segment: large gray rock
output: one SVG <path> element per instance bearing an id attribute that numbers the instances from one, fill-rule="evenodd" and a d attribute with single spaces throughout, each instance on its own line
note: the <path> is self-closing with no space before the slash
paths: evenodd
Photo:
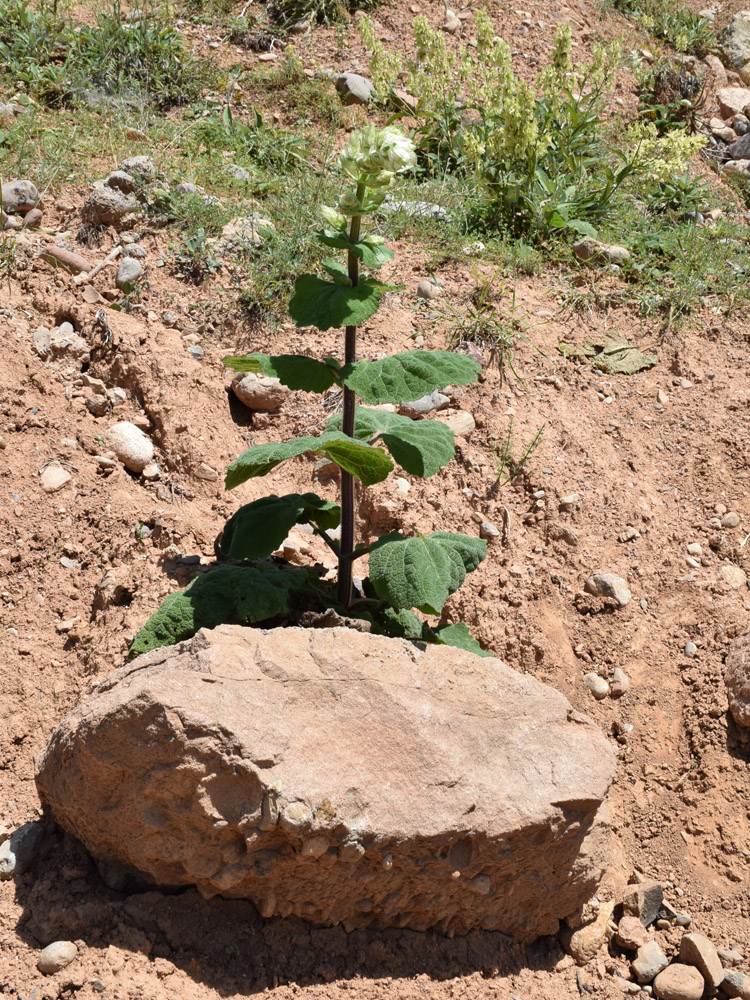
<path id="1" fill-rule="evenodd" d="M 743 10 L 737 12 L 723 32 L 720 37 L 721 51 L 727 65 L 740 74 L 744 82 L 750 82 L 750 11 Z"/>
<path id="2" fill-rule="evenodd" d="M 154 650 L 113 674 L 59 726 L 38 765 L 38 791 L 59 822 L 104 862 L 124 864 L 167 886 L 195 884 L 203 895 L 251 898 L 264 916 L 293 914 L 319 924 L 402 926 L 461 934 L 474 927 L 501 930 L 525 942 L 552 932 L 592 895 L 607 863 L 609 834 L 602 802 L 614 772 L 613 750 L 593 722 L 573 711 L 562 694 L 493 660 L 447 647 L 429 647 L 342 629 L 265 631 L 223 625 L 175 647 Z"/>
<path id="3" fill-rule="evenodd" d="M 31 181 L 22 179 L 8 182 L 2 185 L 2 208 L 5 212 L 23 214 L 36 207 L 40 200 L 39 192 L 36 187 Z"/>
<path id="4" fill-rule="evenodd" d="M 733 160 L 740 160 L 750 158 L 750 132 L 732 143 L 728 146 L 727 151 Z"/>
<path id="5" fill-rule="evenodd" d="M 346 72 L 337 77 L 335 81 L 335 87 L 345 105 L 367 104 L 374 98 L 374 85 L 366 78 L 356 73 Z"/>
<path id="6" fill-rule="evenodd" d="M 128 223 L 138 207 L 135 195 L 110 186 L 103 181 L 96 181 L 84 202 L 81 211 L 83 221 L 91 225 L 104 226 L 112 226 L 118 229 L 122 228 Z"/>

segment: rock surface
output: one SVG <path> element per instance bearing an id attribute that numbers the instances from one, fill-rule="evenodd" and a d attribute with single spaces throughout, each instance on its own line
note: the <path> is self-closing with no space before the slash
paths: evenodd
<path id="1" fill-rule="evenodd" d="M 629 603 L 632 595 L 624 579 L 614 574 L 606 573 L 593 575 L 587 579 L 584 590 L 594 596 L 606 597 L 615 599 L 622 608 Z"/>
<path id="2" fill-rule="evenodd" d="M 750 82 L 750 10 L 741 10 L 736 13 L 720 37 L 721 52 L 727 65 L 732 69 L 739 73 L 744 82 Z"/>
<path id="3" fill-rule="evenodd" d="M 23 825 L 13 832 L 10 837 L 0 845 L 0 880 L 5 880 L 22 875 L 29 869 L 35 858 L 43 837 L 43 830 L 41 824 L 34 822 Z"/>
<path id="4" fill-rule="evenodd" d="M 36 187 L 30 180 L 15 180 L 2 184 L 2 209 L 9 213 L 23 214 L 36 207 L 40 200 L 39 192 Z"/>
<path id="5" fill-rule="evenodd" d="M 367 78 L 355 73 L 346 72 L 336 77 L 335 86 L 341 97 L 342 102 L 346 105 L 367 104 L 371 101 L 374 95 L 374 86 Z"/>
<path id="6" fill-rule="evenodd" d="M 735 1000 L 750 1000 L 750 976 L 737 971 L 727 971 L 721 985 L 722 991 L 729 997 Z"/>
<path id="7" fill-rule="evenodd" d="M 242 403 L 250 409 L 256 411 L 272 412 L 278 410 L 289 395 L 289 389 L 282 385 L 278 378 L 250 373 L 246 374 L 238 373 L 232 380 L 231 387 L 234 394 Z"/>
<path id="8" fill-rule="evenodd" d="M 103 181 L 96 181 L 91 192 L 84 201 L 81 211 L 83 221 L 89 225 L 100 226 L 110 225 L 117 229 L 123 228 L 137 208 L 137 201 L 134 195 L 109 186 Z"/>
<path id="9" fill-rule="evenodd" d="M 583 965 L 595 958 L 607 939 L 608 927 L 615 906 L 614 902 L 610 901 L 602 904 L 595 920 L 572 931 L 565 928 L 561 934 L 562 942 L 566 949 L 578 964 Z"/>
<path id="10" fill-rule="evenodd" d="M 644 984 L 650 983 L 661 971 L 667 967 L 669 960 L 656 940 L 650 940 L 639 947 L 635 958 L 631 964 L 632 969 L 639 983 Z"/>
<path id="11" fill-rule="evenodd" d="M 750 104 L 750 89 L 738 87 L 725 87 L 716 92 L 716 99 L 722 114 L 726 120 L 737 114 L 744 113 L 744 109 Z"/>
<path id="12" fill-rule="evenodd" d="M 264 916 L 294 914 L 312 922 L 353 928 L 373 924 L 462 933 L 473 927 L 500 930 L 526 942 L 551 932 L 591 896 L 607 862 L 609 830 L 602 802 L 614 772 L 614 755 L 603 734 L 556 691 L 495 661 L 447 647 L 420 648 L 407 642 L 342 630 L 255 630 L 223 625 L 176 647 L 156 650 L 116 672 L 59 726 L 38 765 L 37 788 L 59 822 L 103 861 L 125 864 L 166 885 L 196 884 L 203 895 L 252 898 Z"/>
<path id="13" fill-rule="evenodd" d="M 37 965 L 38 970 L 44 974 L 54 974 L 69 965 L 77 957 L 78 949 L 74 942 L 66 941 L 56 941 L 44 948 L 38 956 Z"/>
<path id="14" fill-rule="evenodd" d="M 730 646 L 726 661 L 724 677 L 730 711 L 737 725 L 750 728 L 750 633 L 736 638 Z"/>
<path id="15" fill-rule="evenodd" d="M 680 959 L 685 964 L 695 966 L 699 971 L 708 985 L 713 989 L 717 989 L 724 977 L 724 970 L 716 948 L 713 944 L 705 935 L 698 933 L 684 934 L 680 942 Z"/>
<path id="16" fill-rule="evenodd" d="M 130 471 L 140 473 L 153 460 L 154 454 L 153 444 L 143 431 L 132 423 L 127 421 L 120 421 L 109 428 L 105 435 L 105 444 Z"/>
<path id="17" fill-rule="evenodd" d="M 663 888 L 660 882 L 653 880 L 649 880 L 627 887 L 622 902 L 624 914 L 638 917 L 645 928 L 656 919 L 664 898 Z"/>
<path id="18" fill-rule="evenodd" d="M 653 984 L 653 991 L 658 1000 L 701 1000 L 705 987 L 704 980 L 696 968 L 678 963 L 674 963 L 659 973 Z"/>

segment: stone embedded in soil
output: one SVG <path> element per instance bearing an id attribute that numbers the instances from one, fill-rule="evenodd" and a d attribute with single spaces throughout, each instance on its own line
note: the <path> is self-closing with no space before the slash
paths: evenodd
<path id="1" fill-rule="evenodd" d="M 712 942 L 704 935 L 699 933 L 684 934 L 680 942 L 680 959 L 684 964 L 693 965 L 698 969 L 706 982 L 712 989 L 717 989 L 724 977 L 724 970 L 716 949 Z"/>
<path id="2" fill-rule="evenodd" d="M 626 950 L 635 951 L 649 940 L 646 929 L 638 917 L 630 915 L 624 915 L 619 921 L 615 938 L 617 943 Z"/>
<path id="3" fill-rule="evenodd" d="M 119 265 L 115 281 L 117 288 L 122 290 L 126 290 L 136 283 L 140 277 L 143 269 L 141 263 L 134 257 L 126 256 Z"/>
<path id="4" fill-rule="evenodd" d="M 120 462 L 132 472 L 139 473 L 153 460 L 154 454 L 153 444 L 143 432 L 131 422 L 122 421 L 113 425 L 107 431 L 104 437 L 107 448 L 114 452 Z"/>
<path id="5" fill-rule="evenodd" d="M 135 186 L 135 182 L 133 176 L 127 172 L 122 170 L 118 170 L 113 172 L 107 177 L 105 182 L 107 186 L 121 190 L 125 193 L 129 193 L 133 191 Z"/>
<path id="6" fill-rule="evenodd" d="M 417 290 L 417 296 L 426 300 L 437 298 L 442 295 L 443 291 L 440 285 L 428 280 L 423 280 L 418 283 Z"/>
<path id="7" fill-rule="evenodd" d="M 32 344 L 37 354 L 45 361 L 53 361 L 62 360 L 75 363 L 81 366 L 88 363 L 90 359 L 89 347 L 85 340 L 76 333 L 70 323 L 63 323 L 54 332 L 44 328 L 40 328 L 32 335 Z"/>
<path id="8" fill-rule="evenodd" d="M 650 983 L 668 964 L 668 959 L 661 947 L 655 940 L 650 940 L 638 948 L 635 959 L 631 962 L 631 967 L 639 983 L 644 984 Z"/>
<path id="9" fill-rule="evenodd" d="M 592 237 L 584 237 L 573 244 L 573 252 L 580 261 L 594 263 L 606 263 L 620 264 L 630 258 L 630 253 L 625 247 L 614 245 L 607 245 Z"/>
<path id="10" fill-rule="evenodd" d="M 37 188 L 30 180 L 18 179 L 3 184 L 1 189 L 2 203 L 2 209 L 6 212 L 10 213 L 23 214 L 36 207 L 41 200 Z"/>
<path id="11" fill-rule="evenodd" d="M 77 957 L 78 947 L 71 941 L 56 941 L 44 948 L 38 956 L 37 965 L 38 970 L 44 974 L 48 975 L 56 973 L 69 965 Z"/>
<path id="12" fill-rule="evenodd" d="M 85 200 L 81 209 L 82 220 L 86 223 L 93 226 L 112 226 L 116 229 L 124 228 L 132 215 L 136 211 L 138 203 L 135 195 L 107 186 L 102 180 L 94 183 L 90 193 Z"/>
<path id="13" fill-rule="evenodd" d="M 14 831 L 9 838 L 0 843 L 0 880 L 5 880 L 22 875 L 30 868 L 36 856 L 43 837 L 43 830 L 41 824 L 34 822 L 23 825 Z"/>
<path id="14" fill-rule="evenodd" d="M 93 265 L 81 255 L 57 246 L 51 245 L 43 248 L 40 254 L 41 259 L 55 267 L 59 267 L 72 273 L 77 274 L 90 271 Z"/>
<path id="15" fill-rule="evenodd" d="M 118 171 L 121 171 L 144 180 L 151 180 L 155 178 L 157 174 L 157 169 L 154 161 L 150 156 L 144 155 L 135 155 L 125 159 L 118 167 Z"/>
<path id="16" fill-rule="evenodd" d="M 433 412 L 442 410 L 450 405 L 450 398 L 439 391 L 435 391 L 430 394 L 424 396 L 417 400 L 399 404 L 398 408 L 398 412 L 402 415 L 410 417 L 414 419 L 421 417 Z"/>
<path id="17" fill-rule="evenodd" d="M 250 409 L 256 411 L 272 412 L 278 410 L 290 394 L 290 390 L 280 382 L 278 378 L 251 373 L 247 374 L 239 373 L 233 378 L 231 385 L 232 392 L 242 403 Z"/>
<path id="18" fill-rule="evenodd" d="M 733 948 L 731 949 L 718 949 L 718 955 L 724 969 L 733 968 L 739 965 L 744 961 L 744 957 L 741 952 Z"/>
<path id="19" fill-rule="evenodd" d="M 724 994 L 731 998 L 739 998 L 739 1000 L 750 1000 L 750 976 L 737 971 L 732 970 L 726 972 L 721 984 L 721 989 Z"/>
<path id="20" fill-rule="evenodd" d="M 724 118 L 727 119 L 739 113 L 744 113 L 744 109 L 750 104 L 750 89 L 735 87 L 726 87 L 717 91 L 715 96 L 721 112 Z"/>
<path id="21" fill-rule="evenodd" d="M 718 570 L 718 576 L 720 581 L 731 589 L 738 589 L 744 586 L 747 582 L 747 577 L 745 572 L 741 567 L 732 563 L 728 563 L 720 566 Z"/>
<path id="22" fill-rule="evenodd" d="M 39 228 L 42 222 L 43 214 L 41 210 L 37 208 L 29 210 L 23 218 L 23 228 Z"/>
<path id="23" fill-rule="evenodd" d="M 112 675 L 59 726 L 39 764 L 37 789 L 63 827 L 82 840 L 95 856 L 145 872 L 162 885 L 196 884 L 204 895 L 250 898 L 267 915 L 295 915 L 316 923 L 361 927 L 372 924 L 463 933 L 474 927 L 500 930 L 526 942 L 558 930 L 558 922 L 589 900 L 608 861 L 608 821 L 601 804 L 615 769 L 613 752 L 603 734 L 554 690 L 493 660 L 446 647 L 427 647 L 347 630 L 256 630 L 223 625 L 176 647 L 153 651 Z"/>
<path id="24" fill-rule="evenodd" d="M 703 978 L 696 968 L 678 963 L 673 963 L 657 975 L 653 983 L 653 991 L 658 1000 L 700 1000 L 703 996 L 705 985 Z"/>
<path id="25" fill-rule="evenodd" d="M 595 920 L 574 930 L 564 927 L 560 934 L 561 940 L 565 948 L 578 964 L 583 965 L 592 960 L 602 948 L 607 938 L 608 924 L 615 906 L 614 902 L 606 902 L 601 905 Z"/>
<path id="26" fill-rule="evenodd" d="M 735 141 L 731 142 L 727 149 L 727 153 L 735 160 L 738 160 L 750 158 L 750 135 L 745 135 Z"/>
<path id="27" fill-rule="evenodd" d="M 614 598 L 622 608 L 629 603 L 632 595 L 624 579 L 614 574 L 606 573 L 604 574 L 595 574 L 589 577 L 585 585 L 585 592 L 594 596 Z"/>
<path id="28" fill-rule="evenodd" d="M 584 675 L 584 683 L 596 700 L 601 700 L 607 697 L 610 692 L 610 686 L 606 680 L 596 673 L 592 672 Z"/>
<path id="29" fill-rule="evenodd" d="M 55 493 L 64 487 L 72 478 L 70 472 L 57 462 L 50 462 L 44 469 L 41 474 L 41 481 L 43 489 L 47 493 Z"/>
<path id="30" fill-rule="evenodd" d="M 617 698 L 621 697 L 628 691 L 630 682 L 628 677 L 622 669 L 618 667 L 613 672 L 612 681 L 610 685 L 610 689 L 612 697 Z"/>
<path id="31" fill-rule="evenodd" d="M 637 916 L 645 928 L 656 919 L 663 902 L 663 886 L 657 881 L 650 880 L 626 887 L 622 900 L 623 912 L 629 915 Z"/>
<path id="32" fill-rule="evenodd" d="M 374 85 L 367 78 L 355 73 L 346 72 L 336 77 L 335 82 L 335 87 L 345 105 L 362 104 L 367 104 L 372 100 L 374 93 Z"/>
<path id="33" fill-rule="evenodd" d="M 456 437 L 467 437 L 472 434 L 476 427 L 476 423 L 472 414 L 464 411 L 442 411 L 435 419 L 439 420 L 450 428 Z"/>

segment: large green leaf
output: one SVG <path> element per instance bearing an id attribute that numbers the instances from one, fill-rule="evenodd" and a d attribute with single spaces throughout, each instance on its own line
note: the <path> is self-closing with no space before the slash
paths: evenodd
<path id="1" fill-rule="evenodd" d="M 359 324 L 370 318 L 378 309 L 382 295 L 381 288 L 368 278 L 361 279 L 356 287 L 346 287 L 336 282 L 327 281 L 316 276 L 306 274 L 297 278 L 294 292 L 289 303 L 289 311 L 297 326 L 314 326 L 323 331 L 333 328 Z"/>
<path id="2" fill-rule="evenodd" d="M 176 643 L 190 638 L 201 628 L 214 628 L 221 624 L 235 624 L 246 625 L 271 620 L 286 614 L 291 590 L 304 588 L 308 583 L 309 571 L 301 568 L 276 566 L 269 563 L 260 563 L 251 567 L 224 565 L 197 577 L 182 591 L 169 595 L 139 633 L 129 650 L 128 659 L 155 648 Z"/>
<path id="3" fill-rule="evenodd" d="M 309 451 L 329 458 L 346 471 L 351 473 L 368 486 L 385 479 L 394 466 L 383 450 L 352 439 L 341 433 L 327 431 L 321 437 L 305 436 L 281 443 L 268 443 L 252 447 L 239 456 L 227 469 L 225 479 L 225 488 L 232 489 L 249 479 L 265 475 L 282 462 Z"/>
<path id="4" fill-rule="evenodd" d="M 445 532 L 437 532 L 430 535 L 407 538 L 395 532 L 380 538 L 373 547 L 369 559 L 369 571 L 370 579 L 379 597 L 397 610 L 415 608 L 427 614 L 440 614 L 447 598 L 461 586 L 467 573 L 474 570 L 486 554 L 486 542 L 477 538 Z"/>
<path id="5" fill-rule="evenodd" d="M 366 404 L 378 404 L 386 402 L 397 403 L 416 400 L 436 390 L 440 390 L 449 385 L 463 385 L 475 381 L 481 369 L 480 364 L 467 356 L 445 351 L 414 351 L 401 353 L 376 361 L 361 361 L 343 366 L 342 373 L 345 384 L 359 395 Z"/>
<path id="6" fill-rule="evenodd" d="M 255 559 L 267 557 L 280 546 L 295 524 L 312 522 L 324 530 L 336 527 L 340 522 L 340 509 L 336 504 L 325 500 L 312 493 L 268 496 L 242 506 L 227 522 L 221 536 L 220 549 L 223 554 L 234 559 Z"/>
<path id="7" fill-rule="evenodd" d="M 444 644 L 471 652 L 482 657 L 493 657 L 492 653 L 484 650 L 473 636 L 465 623 L 461 622 L 451 625 L 441 625 L 434 629 L 430 629 L 431 641 L 440 644 Z"/>
<path id="8" fill-rule="evenodd" d="M 350 243 L 347 235 L 339 231 L 327 229 L 317 233 L 318 240 L 326 246 L 352 251 L 368 268 L 378 268 L 394 257 L 394 253 L 384 245 L 373 241 L 371 237 L 366 236 L 356 243 Z"/>
<path id="9" fill-rule="evenodd" d="M 453 432 L 443 422 L 432 420 L 415 420 L 397 414 L 357 406 L 355 413 L 355 439 L 368 440 L 378 433 L 396 462 L 408 473 L 422 477 L 431 476 L 452 460 L 455 452 L 455 441 Z M 328 421 L 327 429 L 340 430 L 342 418 L 340 414 L 336 414 Z"/>
<path id="10" fill-rule="evenodd" d="M 330 364 L 300 355 L 287 355 L 273 356 L 258 353 L 250 355 L 223 357 L 222 362 L 234 371 L 260 373 L 277 378 L 290 389 L 322 393 L 336 381 L 337 373 L 332 359 Z"/>

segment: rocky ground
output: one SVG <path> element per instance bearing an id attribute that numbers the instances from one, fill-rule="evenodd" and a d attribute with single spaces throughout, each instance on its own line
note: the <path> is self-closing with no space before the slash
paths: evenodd
<path id="1" fill-rule="evenodd" d="M 450 940 L 433 933 L 313 928 L 293 919 L 262 919 L 249 903 L 140 890 L 94 862 L 78 844 L 53 828 L 20 844 L 7 835 L 41 816 L 33 765 L 55 726 L 124 656 L 133 637 L 163 598 L 214 561 L 214 541 L 227 516 L 269 487 L 252 481 L 230 494 L 223 489 L 223 469 L 247 444 L 317 432 L 328 414 L 318 397 L 290 392 L 247 408 L 220 359 L 236 351 L 339 353 L 338 335 L 259 323 L 242 310 L 227 272 L 238 225 L 252 248 L 266 219 L 234 220 L 215 249 L 225 268 L 197 289 L 168 266 L 170 237 L 143 217 L 131 178 L 162 171 L 133 140 L 128 155 L 98 171 L 95 191 L 57 182 L 39 198 L 28 186 L 2 192 L 15 257 L 2 276 L 0 395 L 0 624 L 4 654 L 0 682 L 0 840 L 0 993 L 11 998 L 202 998 L 267 992 L 275 997 L 486 997 L 521 1000 L 637 994 L 689 999 L 716 990 L 721 962 L 736 978 L 723 981 L 725 996 L 749 996 L 747 951 L 750 946 L 748 746 L 729 712 L 723 673 L 731 644 L 748 630 L 750 553 L 749 427 L 750 323 L 745 312 L 701 308 L 682 329 L 665 334 L 615 295 L 588 311 L 563 308 L 571 274 L 557 268 L 515 278 L 515 374 L 486 358 L 479 385 L 451 391 L 441 417 L 453 423 L 458 445 L 456 462 L 426 482 L 397 474 L 373 489 L 358 515 L 363 536 L 407 524 L 419 530 L 481 531 L 488 539 L 488 558 L 446 606 L 445 621 L 465 620 L 484 647 L 515 668 L 553 686 L 600 725 L 617 751 L 618 769 L 608 800 L 613 829 L 611 866 L 587 917 L 599 917 L 577 941 L 565 933 L 524 948 L 488 931 Z M 390 273 L 405 285 L 362 330 L 363 355 L 445 346 L 448 306 L 464 308 L 480 274 L 492 271 L 468 252 L 431 271 L 440 284 L 419 296 L 434 249 L 402 238 Z M 745 169 L 746 91 L 711 65 L 718 77 L 707 119 L 721 156 Z M 659 356 L 656 365 L 634 375 L 617 375 L 565 358 L 557 345 L 596 339 L 604 330 Z M 303 457 L 269 477 L 276 493 L 314 488 L 333 500 L 337 484 Z M 295 531 L 282 552 L 291 561 L 330 559 L 317 540 Z M 503 441 L 517 463 L 542 427 L 538 442 L 514 478 L 496 470 Z M 97 244 L 76 241 L 82 223 L 102 225 Z M 660 882 L 665 903 L 645 904 L 649 879 Z M 142 289 L 128 310 L 116 311 L 135 282 Z M 333 33 L 321 32 L 321 50 L 332 59 Z M 581 3 L 581 32 L 596 15 Z M 13 879 L 8 847 L 19 846 Z M 383 20 L 398 29 L 398 14 L 383 12 Z"/>

